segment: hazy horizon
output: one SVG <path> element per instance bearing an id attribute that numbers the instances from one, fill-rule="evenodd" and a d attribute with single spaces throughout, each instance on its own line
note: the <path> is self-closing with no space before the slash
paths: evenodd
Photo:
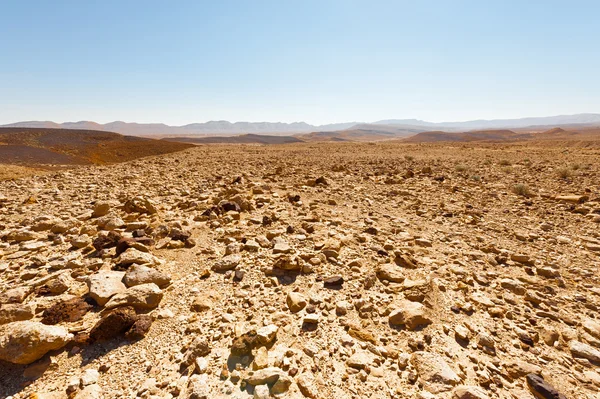
<path id="1" fill-rule="evenodd" d="M 159 123 L 178 126 L 209 121 L 304 122 L 314 125 L 349 122 L 369 122 L 390 119 L 417 119 L 433 122 L 509 119 L 600 112 L 600 81 L 596 75 L 600 67 L 600 55 L 592 51 L 600 34 L 600 27 L 595 20 L 600 4 L 591 1 L 528 3 L 517 2 L 437 1 L 422 4 L 400 1 L 378 1 L 365 3 L 331 0 L 293 3 L 268 1 L 248 2 L 129 2 L 75 3 L 67 1 L 40 2 L 34 6 L 14 1 L 4 3 L 1 36 L 9 39 L 0 43 L 0 52 L 6 57 L 0 65 L 0 124 L 30 121 L 74 122 L 72 121 Z"/>

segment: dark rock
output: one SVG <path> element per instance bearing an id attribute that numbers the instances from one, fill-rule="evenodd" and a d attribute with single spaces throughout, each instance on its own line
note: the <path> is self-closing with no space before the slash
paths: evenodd
<path id="1" fill-rule="evenodd" d="M 121 307 L 111 311 L 102 317 L 90 331 L 90 342 L 109 340 L 123 334 L 131 328 L 138 318 L 133 307 L 128 306 L 126 307 Z"/>
<path id="2" fill-rule="evenodd" d="M 43 312 L 41 321 L 43 324 L 52 325 L 64 322 L 74 322 L 79 320 L 93 307 L 83 299 L 79 297 L 68 300 L 59 302 L 58 302 Z"/>
<path id="3" fill-rule="evenodd" d="M 318 185 L 322 185 L 327 186 L 329 184 L 325 177 L 321 176 L 315 180 L 315 184 Z"/>
<path id="4" fill-rule="evenodd" d="M 256 346 L 257 342 L 256 338 L 257 334 L 255 330 L 252 330 L 234 339 L 232 345 L 231 350 L 231 354 L 235 356 L 240 356 L 251 355 L 252 349 Z"/>
<path id="5" fill-rule="evenodd" d="M 323 280 L 325 288 L 326 287 L 338 287 L 342 285 L 344 281 L 343 277 L 339 275 L 335 275 L 327 278 Z"/>
<path id="6" fill-rule="evenodd" d="M 529 387 L 534 396 L 539 399 L 566 399 L 566 396 L 560 393 L 553 387 L 544 380 L 542 376 L 532 373 L 527 375 L 526 379 Z"/>
<path id="7" fill-rule="evenodd" d="M 169 236 L 172 240 L 184 242 L 188 240 L 191 236 L 191 233 L 187 231 L 183 231 L 183 230 L 177 228 L 173 228 L 170 233 Z"/>
<path id="8" fill-rule="evenodd" d="M 99 234 L 97 238 L 93 242 L 93 247 L 98 251 L 116 246 L 119 241 L 122 237 L 120 234 L 114 231 L 111 231 L 106 234 Z"/>
<path id="9" fill-rule="evenodd" d="M 210 347 L 207 341 L 203 338 L 198 336 L 191 342 L 184 354 L 183 364 L 188 366 L 194 364 L 196 358 L 201 357 L 208 355 L 211 351 Z"/>
<path id="10" fill-rule="evenodd" d="M 116 255 L 118 256 L 125 251 L 130 248 L 134 248 L 136 244 L 135 240 L 131 238 L 121 238 L 118 242 L 116 246 Z"/>
<path id="11" fill-rule="evenodd" d="M 406 268 L 412 269 L 416 269 L 417 267 L 417 263 L 415 259 L 411 256 L 407 254 L 404 254 L 396 250 L 395 255 L 394 262 L 399 266 Z"/>
<path id="12" fill-rule="evenodd" d="M 240 207 L 236 202 L 230 201 L 224 201 L 219 204 L 221 209 L 223 210 L 223 212 L 233 211 L 237 212 L 241 212 L 241 208 Z"/>
<path id="13" fill-rule="evenodd" d="M 135 238 L 138 238 L 146 236 L 146 233 L 144 229 L 137 229 L 139 230 L 135 230 L 132 232 L 132 236 Z"/>
<path id="14" fill-rule="evenodd" d="M 152 324 L 153 320 L 150 315 L 139 315 L 134 323 L 125 335 L 127 339 L 134 340 L 138 340 L 144 338 L 148 332 Z"/>

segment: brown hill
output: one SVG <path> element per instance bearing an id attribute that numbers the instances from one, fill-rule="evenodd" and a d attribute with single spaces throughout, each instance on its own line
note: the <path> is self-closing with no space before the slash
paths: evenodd
<path id="1" fill-rule="evenodd" d="M 88 164 L 102 164 L 127 161 L 147 156 L 164 154 L 182 150 L 192 146 L 188 144 L 169 142 L 122 135 L 116 133 L 88 130 L 50 129 L 44 128 L 0 128 L 0 163 L 9 164 L 42 164 L 65 165 Z"/>
<path id="2" fill-rule="evenodd" d="M 406 139 L 403 141 L 412 142 L 437 142 L 441 141 L 448 142 L 462 142 L 485 141 L 493 142 L 526 140 L 532 137 L 532 133 L 519 133 L 509 130 L 488 130 L 484 131 L 474 131 L 458 133 L 452 133 L 441 131 L 422 132 Z"/>
<path id="3" fill-rule="evenodd" d="M 244 134 L 246 135 L 230 136 L 200 137 L 175 137 L 162 139 L 163 141 L 199 144 L 282 144 L 299 143 L 304 141 L 292 136 L 278 136 L 249 134 Z"/>

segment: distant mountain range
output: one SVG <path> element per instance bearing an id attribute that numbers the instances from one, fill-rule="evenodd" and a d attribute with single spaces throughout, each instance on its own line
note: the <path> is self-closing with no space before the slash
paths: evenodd
<path id="1" fill-rule="evenodd" d="M 545 117 L 535 117 L 516 119 L 478 120 L 459 122 L 446 122 L 436 123 L 413 119 L 399 119 L 383 120 L 371 123 L 351 122 L 322 125 L 313 125 L 303 122 L 286 123 L 276 122 L 245 122 L 211 121 L 203 123 L 196 123 L 180 126 L 171 126 L 159 123 L 143 124 L 122 122 L 118 121 L 104 124 L 88 121 L 57 123 L 49 121 L 35 121 L 21 122 L 0 126 L 1 127 L 18 127 L 95 130 L 115 132 L 127 135 L 156 136 L 202 136 L 223 135 L 256 134 L 286 135 L 300 133 L 344 131 L 348 130 L 366 132 L 370 131 L 374 134 L 405 136 L 431 130 L 455 132 L 459 131 L 493 129 L 513 129 L 533 127 L 553 127 L 579 125 L 583 126 L 600 124 L 600 114 L 588 114 L 565 115 Z"/>

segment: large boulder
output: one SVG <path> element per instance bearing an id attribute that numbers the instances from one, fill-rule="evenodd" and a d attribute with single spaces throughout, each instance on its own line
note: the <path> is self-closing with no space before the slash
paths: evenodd
<path id="1" fill-rule="evenodd" d="M 48 326 L 38 322 L 28 321 L 17 321 L 19 322 L 10 323 L 2 327 L 0 331 L 0 360 L 18 364 L 29 364 L 41 358 L 49 351 L 59 349 L 65 346 L 74 337 L 65 328 L 58 326 Z"/>

